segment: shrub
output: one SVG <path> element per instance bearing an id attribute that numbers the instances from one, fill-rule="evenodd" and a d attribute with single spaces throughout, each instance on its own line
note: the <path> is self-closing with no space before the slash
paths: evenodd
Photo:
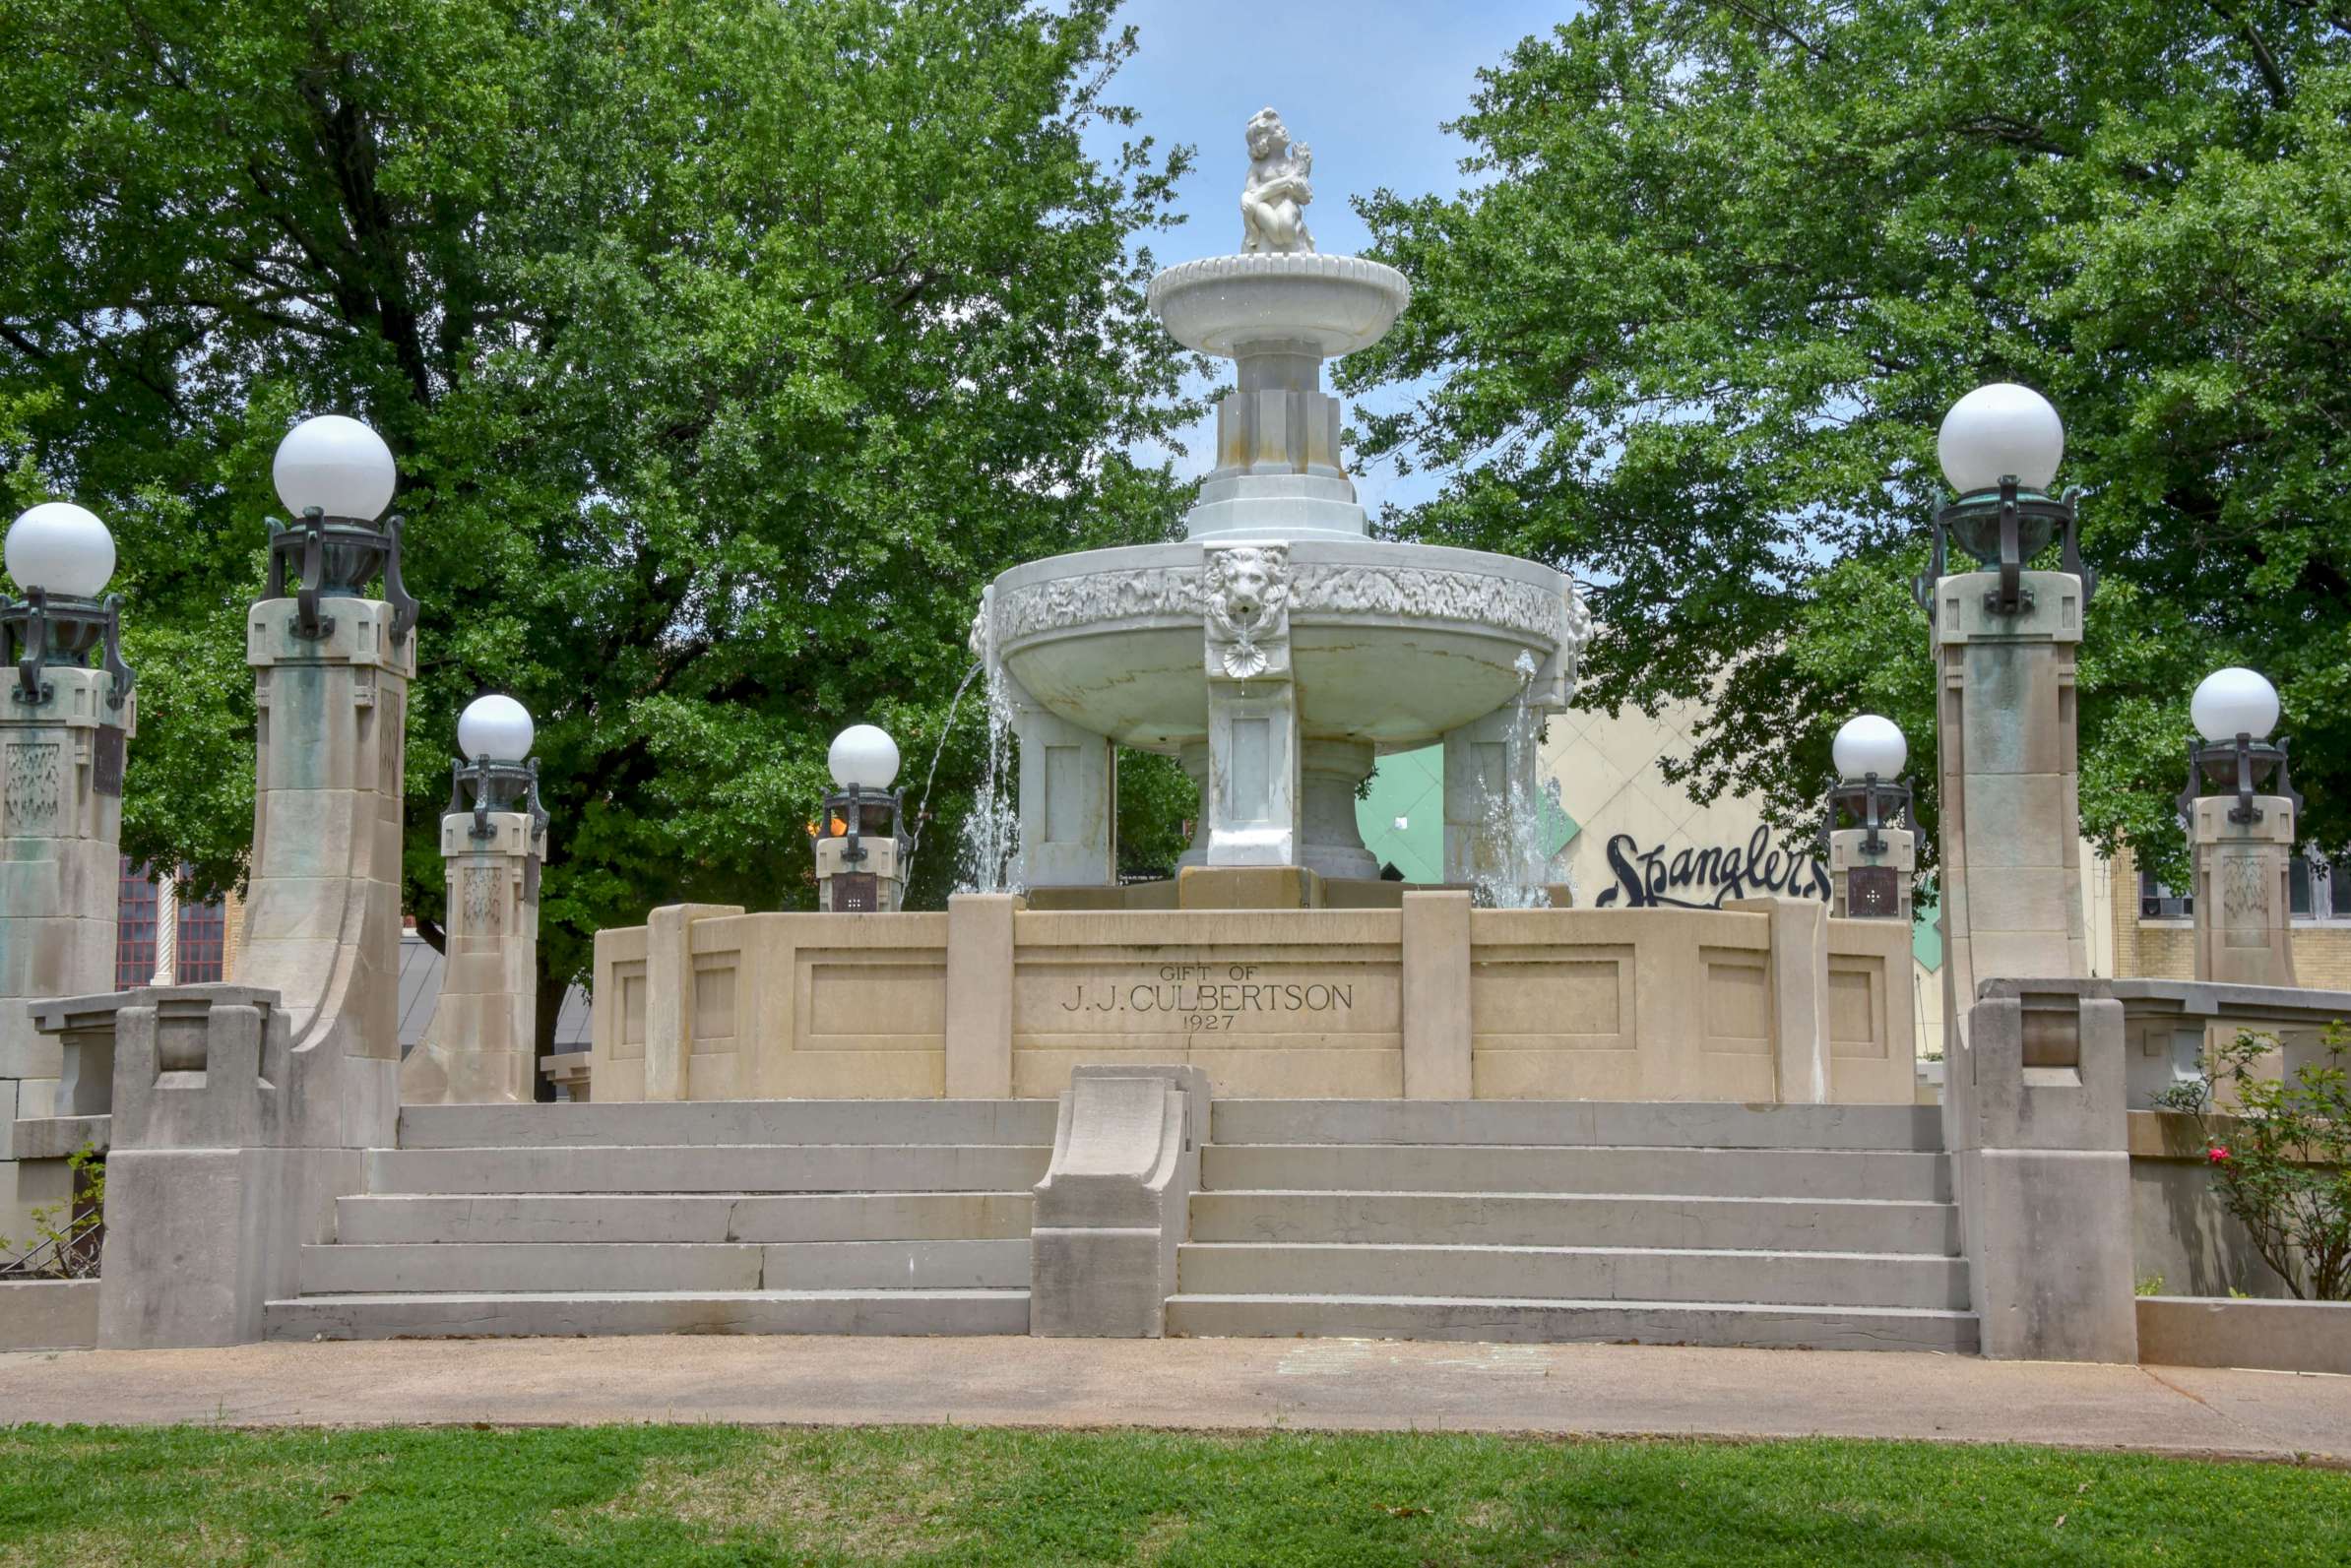
<path id="1" fill-rule="evenodd" d="M 9 1237 L 0 1234 L 0 1277 L 34 1278 L 93 1278 L 98 1274 L 103 1231 L 104 1157 L 87 1142 L 67 1160 L 73 1179 L 73 1193 L 67 1204 L 31 1210 L 33 1232 L 16 1256 L 9 1256 L 16 1247 Z"/>
<path id="2" fill-rule="evenodd" d="M 2257 1070 L 2278 1046 L 2273 1037 L 2246 1030 L 2215 1051 L 2208 1077 L 2177 1086 L 2158 1098 L 2160 1106 L 2196 1115 L 2206 1149 L 2206 1163 L 2225 1207 L 2247 1227 L 2259 1254 L 2299 1299 L 2351 1300 L 2351 1073 L 2345 1072 L 2351 1035 L 2339 1022 L 2325 1030 L 2322 1057 L 2279 1078 Z M 2215 1104 L 2215 1086 L 2226 1085 L 2237 1103 L 2234 1115 L 2221 1114 Z"/>

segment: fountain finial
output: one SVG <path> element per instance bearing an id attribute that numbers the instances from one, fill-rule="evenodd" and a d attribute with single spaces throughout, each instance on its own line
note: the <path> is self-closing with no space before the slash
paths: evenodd
<path id="1" fill-rule="evenodd" d="M 1313 160 L 1308 145 L 1293 141 L 1279 113 L 1268 105 L 1246 122 L 1245 135 L 1250 163 L 1240 201 L 1243 223 L 1242 253 L 1312 253 L 1316 249 L 1303 218 L 1303 209 L 1313 200 L 1309 179 Z"/>

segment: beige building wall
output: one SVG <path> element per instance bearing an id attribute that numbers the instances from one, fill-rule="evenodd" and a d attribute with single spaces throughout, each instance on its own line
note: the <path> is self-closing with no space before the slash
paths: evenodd
<path id="1" fill-rule="evenodd" d="M 1763 821 L 1751 797 L 1725 795 L 1702 805 L 1665 776 L 1663 758 L 1688 755 L 1696 748 L 1692 731 L 1701 710 L 1696 703 L 1669 706 L 1653 718 L 1630 706 L 1616 715 L 1576 709 L 1551 719 L 1544 748 L 1545 772 L 1558 786 L 1560 804 L 1579 829 L 1561 858 L 1579 908 L 1593 909 L 1607 890 L 1619 889 L 1614 906 L 1624 904 L 1623 878 L 1608 857 L 1610 843 L 1627 834 L 1641 850 L 1656 848 L 1669 871 L 1682 850 L 1739 849 L 1743 864 Z M 2092 975 L 2138 972 L 2118 968 L 2117 909 L 2135 914 L 2135 889 L 2121 894 L 2123 871 L 2111 876 L 2086 841 L 2082 845 L 2084 920 Z M 1915 1052 L 1922 1059 L 1938 1059 L 1942 1051 L 1942 1001 L 1939 969 L 1915 961 L 1910 974 Z M 1766 851 L 1811 853 L 1805 836 L 1765 836 Z M 1713 894 L 1681 887 L 1668 893 L 1701 902 Z M 2351 968 L 2351 928 L 2346 929 L 2342 963 Z M 2181 964 L 2192 962 L 2185 934 L 2179 950 Z M 1644 877 L 1644 862 L 1628 855 Z M 2298 937 L 2298 964 L 2305 950 Z"/>
<path id="2" fill-rule="evenodd" d="M 2103 881 L 2111 913 L 2113 972 L 2117 976 L 2191 979 L 2194 976 L 2194 926 L 2192 918 L 2146 918 L 2141 913 L 2138 865 L 2128 847 L 2112 862 Z M 2317 989 L 2351 989 L 2351 919 L 2339 916 L 2316 919 L 2296 915 L 2291 924 L 2296 979 L 2302 987 Z M 2346 877 L 2338 870 L 2335 881 L 2337 899 L 2346 895 Z"/>

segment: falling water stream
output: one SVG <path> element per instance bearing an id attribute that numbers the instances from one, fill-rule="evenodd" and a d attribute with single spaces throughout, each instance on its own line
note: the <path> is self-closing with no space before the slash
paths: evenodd
<path id="1" fill-rule="evenodd" d="M 985 688 L 985 712 L 987 729 L 983 772 L 970 812 L 963 821 L 956 893 L 1017 893 L 1026 887 L 1020 847 L 1017 797 L 1018 780 L 1012 744 L 1012 709 L 1003 672 L 992 657 L 987 661 Z"/>
<path id="2" fill-rule="evenodd" d="M 955 691 L 926 774 L 921 797 L 915 814 L 915 829 L 908 851 L 904 876 L 907 885 L 912 887 L 915 863 L 923 831 L 928 821 L 927 808 L 939 761 L 954 731 L 955 721 L 962 701 L 973 681 L 986 666 L 983 659 L 974 663 L 967 671 Z"/>
<path id="3" fill-rule="evenodd" d="M 1534 784 L 1535 768 L 1519 760 L 1532 758 L 1540 720 L 1529 699 L 1538 664 L 1532 653 L 1521 651 L 1513 666 L 1519 677 L 1519 688 L 1504 749 L 1504 782 L 1499 789 L 1479 771 L 1486 866 L 1473 880 L 1474 899 L 1483 907 L 1497 909 L 1543 909 L 1551 906 L 1542 837 L 1542 801 Z"/>

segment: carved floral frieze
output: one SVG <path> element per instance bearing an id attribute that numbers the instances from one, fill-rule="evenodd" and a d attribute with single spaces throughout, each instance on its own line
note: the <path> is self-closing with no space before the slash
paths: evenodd
<path id="1" fill-rule="evenodd" d="M 1565 596 L 1516 578 L 1443 568 L 1345 563 L 1291 563 L 1288 607 L 1294 617 L 1332 614 L 1469 621 L 1522 634 L 1580 652 L 1593 632 L 1589 608 L 1572 587 Z M 1059 579 L 992 596 L 999 648 L 1043 634 L 1090 624 L 1143 618 L 1191 618 L 1204 616 L 1203 568 L 1170 566 Z"/>

